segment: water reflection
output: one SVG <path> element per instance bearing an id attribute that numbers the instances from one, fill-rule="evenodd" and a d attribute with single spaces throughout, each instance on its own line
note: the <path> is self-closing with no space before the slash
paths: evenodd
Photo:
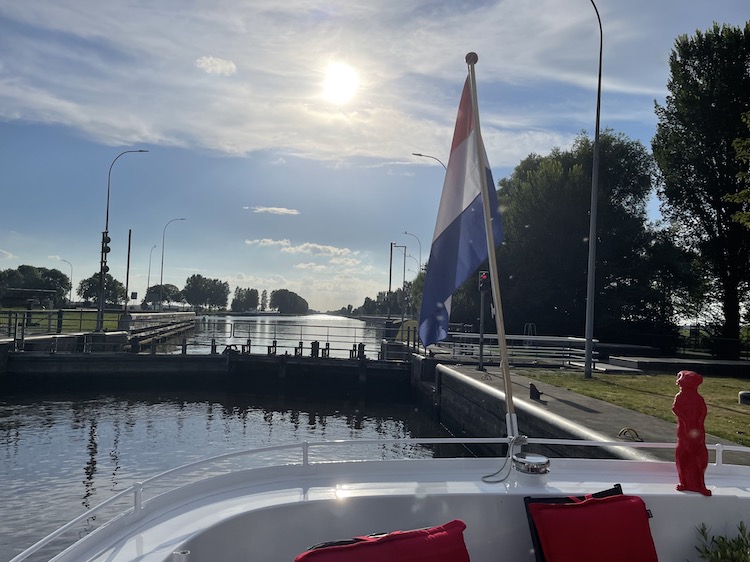
<path id="1" fill-rule="evenodd" d="M 442 431 L 429 416 L 407 402 L 397 403 L 363 399 L 329 401 L 278 395 L 274 396 L 219 392 L 143 393 L 117 395 L 57 395 L 32 398 L 27 395 L 7 396 L 0 402 L 0 495 L 3 499 L 3 515 L 0 519 L 0 560 L 7 560 L 61 524 L 81 513 L 82 509 L 99 503 L 138 480 L 170 468 L 209 456 L 230 451 L 276 444 L 330 439 L 423 437 L 442 436 Z M 70 540 L 93 529 L 97 522 L 91 521 L 74 532 Z M 431 456 L 430 450 L 417 448 L 407 453 L 412 456 Z M 47 560 L 55 545 L 41 555 L 36 560 Z M 394 455 L 393 447 L 378 452 L 382 456 Z"/>

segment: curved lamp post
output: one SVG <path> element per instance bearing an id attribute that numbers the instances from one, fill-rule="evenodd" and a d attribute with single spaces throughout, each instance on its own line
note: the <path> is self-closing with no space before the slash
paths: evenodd
<path id="1" fill-rule="evenodd" d="M 420 157 L 429 158 L 433 159 L 440 163 L 447 172 L 447 168 L 446 166 L 441 160 L 436 157 L 429 155 L 418 153 L 412 153 L 412 155 Z"/>
<path id="2" fill-rule="evenodd" d="M 55 259 L 66 263 L 70 266 L 70 279 L 71 287 L 70 291 L 69 302 L 72 303 L 73 287 L 73 267 L 71 263 L 67 260 L 60 258 L 57 256 L 50 256 L 51 259 Z"/>
<path id="3" fill-rule="evenodd" d="M 99 291 L 96 331 L 99 332 L 103 331 L 104 306 L 105 296 L 105 277 L 110 268 L 107 265 L 107 255 L 110 250 L 109 245 L 110 239 L 108 233 L 108 228 L 110 197 L 111 173 L 116 161 L 122 156 L 129 153 L 145 153 L 149 150 L 140 149 L 138 150 L 130 150 L 124 151 L 117 155 L 112 162 L 109 168 L 107 186 L 106 210 L 105 221 L 105 228 L 102 234 L 102 242 L 100 264 Z"/>
<path id="4" fill-rule="evenodd" d="M 153 250 L 156 249 L 157 245 L 153 245 L 150 251 L 149 256 L 149 261 L 148 272 L 147 281 L 146 296 L 148 296 L 148 292 L 150 287 L 151 262 Z"/>
<path id="5" fill-rule="evenodd" d="M 162 248 L 161 255 L 161 262 L 160 285 L 160 295 L 159 310 L 162 311 L 163 309 L 163 280 L 164 258 L 164 253 L 165 235 L 167 227 L 173 222 L 178 221 L 182 221 L 187 220 L 184 218 L 176 218 L 167 222 L 163 230 Z"/>
<path id="6" fill-rule="evenodd" d="M 408 235 L 414 237 L 418 243 L 419 251 L 419 269 L 421 272 L 422 266 L 422 255 L 421 242 L 418 237 L 414 234 L 404 231 L 403 233 L 404 235 Z"/>
<path id="7" fill-rule="evenodd" d="M 600 150 L 599 143 L 602 69 L 603 33 L 600 15 L 594 0 L 590 0 L 597 17 L 600 36 L 598 74 L 598 82 L 595 129 L 593 153 L 591 199 L 588 261 L 586 312 L 585 335 L 585 357 L 584 376 L 587 380 L 592 377 L 593 335 L 594 312 L 595 283 L 596 245 L 596 234 L 599 164 L 599 154 Z"/>

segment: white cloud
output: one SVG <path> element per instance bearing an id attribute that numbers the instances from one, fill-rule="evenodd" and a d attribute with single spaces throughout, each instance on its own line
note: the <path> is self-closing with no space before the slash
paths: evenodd
<path id="1" fill-rule="evenodd" d="M 337 257 L 333 257 L 328 263 L 335 265 L 339 265 L 349 267 L 353 267 L 358 265 L 361 263 L 360 260 L 353 258 Z"/>
<path id="2" fill-rule="evenodd" d="M 5 260 L 15 259 L 18 257 L 10 252 L 0 249 L 0 259 Z"/>
<path id="3" fill-rule="evenodd" d="M 304 243 L 296 246 L 289 246 L 282 248 L 282 251 L 286 253 L 302 253 L 314 255 L 346 256 L 359 254 L 348 248 L 341 248 L 333 246 L 310 243 Z"/>
<path id="4" fill-rule="evenodd" d="M 261 247 L 278 246 L 286 247 L 290 246 L 290 241 L 287 239 L 282 240 L 264 239 L 258 239 L 254 240 L 245 240 L 246 245 L 256 245 Z"/>
<path id="5" fill-rule="evenodd" d="M 256 213 L 263 213 L 279 215 L 299 215 L 300 213 L 298 210 L 281 207 L 272 207 L 257 206 L 253 207 L 244 207 L 245 209 L 249 209 Z"/>
<path id="6" fill-rule="evenodd" d="M 229 60 L 208 56 L 197 58 L 195 62 L 197 67 L 209 74 L 215 74 L 225 76 L 229 76 L 235 74 L 237 70 L 235 63 Z"/>
<path id="7" fill-rule="evenodd" d="M 309 262 L 307 263 L 301 263 L 294 265 L 295 269 L 305 270 L 322 271 L 327 269 L 326 265 Z"/>

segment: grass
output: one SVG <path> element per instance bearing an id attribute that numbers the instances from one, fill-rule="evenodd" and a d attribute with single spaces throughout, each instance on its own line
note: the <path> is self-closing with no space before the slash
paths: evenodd
<path id="1" fill-rule="evenodd" d="M 673 422 L 677 421 L 671 409 L 676 391 L 676 374 L 643 374 L 633 375 L 595 373 L 591 379 L 585 379 L 581 372 L 555 371 L 529 368 L 527 369 L 513 369 L 514 373 L 572 391 L 582 395 L 589 396 L 658 418 Z M 733 377 L 705 377 L 699 391 L 707 405 L 706 432 L 717 437 L 746 446 L 750 446 L 750 406 L 740 405 L 738 401 L 738 392 L 750 390 L 750 380 Z"/>

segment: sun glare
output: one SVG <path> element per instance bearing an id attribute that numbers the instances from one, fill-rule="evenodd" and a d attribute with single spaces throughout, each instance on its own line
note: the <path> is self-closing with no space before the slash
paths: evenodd
<path id="1" fill-rule="evenodd" d="M 323 98 L 329 102 L 335 104 L 343 104 L 351 100 L 357 91 L 358 79 L 356 72 L 352 67 L 342 63 L 332 63 L 328 66 L 324 83 Z"/>

